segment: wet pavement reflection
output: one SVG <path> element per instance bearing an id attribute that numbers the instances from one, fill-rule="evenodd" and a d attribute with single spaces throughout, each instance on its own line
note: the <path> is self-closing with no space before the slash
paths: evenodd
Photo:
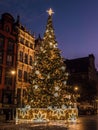
<path id="1" fill-rule="evenodd" d="M 79 118 L 77 123 L 74 123 L 70 124 L 68 130 L 98 130 L 98 115 L 94 116 L 89 116 L 81 117 Z"/>
<path id="2" fill-rule="evenodd" d="M 76 123 L 70 123 L 68 124 L 63 121 L 60 122 L 60 121 L 55 122 L 54 120 L 54 122 L 52 121 L 48 123 L 42 123 L 26 124 L 16 124 L 18 125 L 8 123 L 7 125 L 7 123 L 3 124 L 0 125 L 0 130 L 98 130 L 98 115 L 94 115 L 96 116 L 87 116 L 79 117 Z"/>

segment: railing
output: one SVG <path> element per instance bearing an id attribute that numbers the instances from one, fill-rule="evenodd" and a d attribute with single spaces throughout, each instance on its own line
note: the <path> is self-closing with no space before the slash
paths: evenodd
<path id="1" fill-rule="evenodd" d="M 52 120 L 54 121 L 59 120 L 64 120 L 66 122 L 75 122 L 77 120 L 78 114 L 78 109 L 76 108 L 72 108 L 58 109 L 54 109 L 50 108 L 52 109 L 44 108 L 34 108 L 26 107 L 24 108 L 17 108 L 16 113 L 16 124 L 21 123 L 27 123 L 42 122 L 48 122 Z"/>

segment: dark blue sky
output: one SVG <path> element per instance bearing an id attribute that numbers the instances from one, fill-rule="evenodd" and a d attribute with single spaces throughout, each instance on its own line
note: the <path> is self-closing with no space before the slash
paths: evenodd
<path id="1" fill-rule="evenodd" d="M 54 10 L 55 14 L 53 16 L 53 23 L 55 31 L 55 33 L 59 48 L 62 52 L 63 57 L 71 59 L 76 58 L 85 57 L 92 53 L 94 54 L 95 58 L 95 63 L 98 69 L 98 0 L 0 0 L 0 15 L 5 12 L 11 13 L 14 17 L 16 20 L 17 15 L 20 15 L 20 19 L 21 23 L 25 26 L 27 30 L 31 32 L 35 32 L 36 36 L 40 33 L 42 37 L 45 30 L 45 29 L 48 16 L 46 12 L 50 7 Z"/>

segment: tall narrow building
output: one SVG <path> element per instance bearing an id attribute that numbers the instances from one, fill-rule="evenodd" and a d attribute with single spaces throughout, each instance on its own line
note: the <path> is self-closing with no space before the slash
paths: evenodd
<path id="1" fill-rule="evenodd" d="M 34 36 L 29 33 L 19 22 L 19 17 L 18 15 L 17 21 L 16 25 L 17 24 L 18 37 L 17 48 L 17 60 L 16 65 L 17 63 L 16 76 L 16 91 L 17 103 L 18 107 L 23 107 L 24 98 L 26 91 L 26 90 L 29 85 L 29 81 L 28 79 L 30 71 L 31 73 L 32 67 L 32 62 L 34 59 L 34 44 L 35 40 Z"/>
<path id="2" fill-rule="evenodd" d="M 34 46 L 35 40 L 34 36 L 27 31 L 20 23 L 19 17 L 18 15 L 16 22 L 12 15 L 8 13 L 3 13 L 0 20 L 0 119 L 9 120 L 13 119 L 15 114 L 15 108 L 18 107 L 23 107 L 23 104 L 25 92 L 26 88 L 29 87 L 29 83 L 28 78 L 32 68 L 32 62 L 34 59 Z"/>
<path id="3" fill-rule="evenodd" d="M 0 112 L 6 115 L 6 121 L 8 118 L 10 114 L 10 118 L 12 119 L 12 116 L 14 104 L 15 85 L 15 77 L 14 73 L 16 69 L 16 62 L 17 52 L 16 54 L 17 46 L 17 33 L 15 29 L 15 21 L 13 17 L 13 15 L 12 17 L 9 13 L 6 13 L 2 14 L 0 21 Z"/>

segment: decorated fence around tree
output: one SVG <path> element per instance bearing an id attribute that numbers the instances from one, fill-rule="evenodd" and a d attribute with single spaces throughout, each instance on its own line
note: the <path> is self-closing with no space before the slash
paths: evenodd
<path id="1" fill-rule="evenodd" d="M 77 108 L 73 108 L 59 109 L 47 108 L 49 109 L 44 108 L 40 109 L 42 108 L 38 109 L 40 108 L 33 108 L 28 107 L 24 108 L 17 108 L 16 113 L 16 124 L 19 123 L 34 123 L 38 122 L 36 123 L 43 122 L 48 122 L 54 120 L 52 121 L 63 120 L 66 122 L 76 122 L 77 120 L 78 115 L 78 111 Z"/>

